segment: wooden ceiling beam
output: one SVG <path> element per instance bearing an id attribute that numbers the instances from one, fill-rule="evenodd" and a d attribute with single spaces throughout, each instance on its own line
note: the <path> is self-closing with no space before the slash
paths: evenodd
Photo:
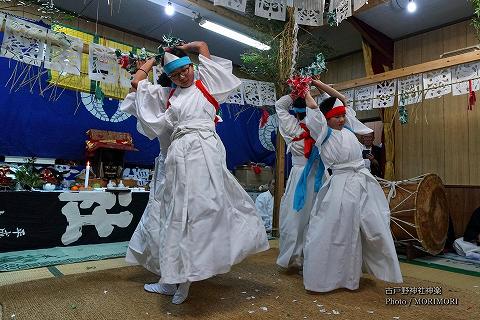
<path id="1" fill-rule="evenodd" d="M 333 85 L 335 89 L 340 90 L 348 89 L 372 84 L 380 82 L 427 72 L 450 67 L 461 64 L 480 60 L 480 51 L 475 51 L 451 57 L 439 59 L 427 62 L 382 73 L 366 77 L 338 83 Z"/>

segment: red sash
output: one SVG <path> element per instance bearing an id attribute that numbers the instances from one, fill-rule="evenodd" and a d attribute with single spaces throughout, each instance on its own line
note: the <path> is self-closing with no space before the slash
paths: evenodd
<path id="1" fill-rule="evenodd" d="M 220 106 L 217 100 L 212 96 L 204 85 L 201 80 L 196 80 L 195 82 L 195 86 L 200 90 L 205 98 L 214 106 L 216 114 L 214 120 L 216 124 L 220 119 L 218 115 L 220 110 Z M 176 89 L 177 88 L 173 88 L 170 92 L 167 101 L 166 109 L 167 107 L 167 110 L 170 106 L 170 99 L 173 95 Z"/>
<path id="2" fill-rule="evenodd" d="M 299 123 L 300 127 L 305 131 L 299 135 L 299 136 L 292 139 L 292 141 L 297 141 L 304 140 L 304 157 L 308 159 L 312 150 L 312 149 L 315 144 L 315 140 L 310 136 L 310 132 L 306 125 L 303 123 Z"/>

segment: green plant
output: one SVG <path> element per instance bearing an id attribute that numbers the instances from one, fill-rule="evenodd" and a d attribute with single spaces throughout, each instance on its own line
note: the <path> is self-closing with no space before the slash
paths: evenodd
<path id="1" fill-rule="evenodd" d="M 480 41 L 480 0 L 470 0 L 470 1 L 472 4 L 474 10 L 474 14 L 472 18 L 472 24 L 475 29 L 477 35 L 477 39 L 479 39 Z"/>
<path id="2" fill-rule="evenodd" d="M 277 83 L 280 72 L 279 59 L 279 55 L 285 55 L 285 53 L 280 51 L 280 43 L 286 22 L 262 18 L 254 15 L 254 7 L 247 2 L 246 16 L 252 21 L 251 27 L 258 32 L 251 35 L 263 43 L 270 45 L 271 49 L 263 51 L 256 49 L 249 49 L 241 55 L 242 64 L 241 69 L 253 78 L 257 80 Z M 300 25 L 297 36 L 298 46 L 295 69 L 298 70 L 309 65 L 314 61 L 317 54 L 322 53 L 326 56 L 333 53 L 333 49 L 328 45 L 324 39 L 314 34 L 311 27 L 305 27 Z"/>
<path id="3" fill-rule="evenodd" d="M 32 157 L 27 159 L 27 162 L 23 165 L 19 166 L 15 173 L 15 177 L 18 183 L 22 184 L 22 187 L 27 189 L 36 188 L 40 187 L 43 183 L 41 179 L 40 180 L 40 175 L 36 171 L 34 166 L 36 158 Z"/>

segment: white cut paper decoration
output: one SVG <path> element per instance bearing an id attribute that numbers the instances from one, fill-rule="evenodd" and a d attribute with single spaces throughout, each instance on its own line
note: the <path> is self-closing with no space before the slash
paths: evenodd
<path id="1" fill-rule="evenodd" d="M 38 25 L 15 18 L 8 15 L 5 24 L 5 30 L 2 45 L 0 49 L 0 56 L 13 59 L 31 65 L 40 66 L 44 58 L 45 41 L 47 33 L 47 29 Z"/>
<path id="2" fill-rule="evenodd" d="M 227 98 L 226 103 L 234 104 L 243 105 L 245 104 L 244 100 L 243 87 L 243 81 L 242 84 Z"/>
<path id="3" fill-rule="evenodd" d="M 274 106 L 276 102 L 276 93 L 274 84 L 269 82 L 258 82 L 258 86 L 261 100 L 263 106 Z"/>
<path id="4" fill-rule="evenodd" d="M 247 0 L 214 0 L 214 5 L 217 5 L 233 9 L 241 12 L 245 12 Z"/>
<path id="5" fill-rule="evenodd" d="M 285 21 L 286 15 L 286 0 L 255 0 L 255 15 L 258 16 L 270 19 Z"/>
<path id="6" fill-rule="evenodd" d="M 365 5 L 368 1 L 369 0 L 353 0 L 354 4 L 354 11 L 356 11 Z"/>
<path id="7" fill-rule="evenodd" d="M 425 99 L 430 99 L 438 97 L 451 93 L 451 73 L 450 69 L 443 69 L 441 70 L 428 72 L 423 74 L 423 79 L 424 95 Z"/>
<path id="8" fill-rule="evenodd" d="M 117 83 L 119 76 L 119 67 L 115 53 L 114 49 L 99 45 L 98 44 L 90 43 L 89 46 L 89 79 L 96 81 L 100 81 L 112 84 Z"/>
<path id="9" fill-rule="evenodd" d="M 341 91 L 341 95 L 342 94 L 345 96 L 347 104 L 348 107 L 353 108 L 354 96 L 355 92 L 354 89 L 346 89 L 348 90 Z"/>
<path id="10" fill-rule="evenodd" d="M 354 105 L 356 110 L 360 111 L 367 110 L 371 110 L 373 106 L 373 96 L 375 88 L 375 85 L 370 85 L 368 86 L 360 87 L 355 89 L 355 101 Z"/>
<path id="11" fill-rule="evenodd" d="M 452 74 L 452 94 L 455 96 L 469 93 L 469 80 L 472 80 L 472 90 L 476 91 L 480 90 L 480 82 L 478 78 L 479 77 L 480 63 L 476 62 L 472 63 L 468 63 L 461 65 L 456 66 L 451 68 Z"/>
<path id="12" fill-rule="evenodd" d="M 398 82 L 398 106 L 404 106 L 418 103 L 422 101 L 423 86 L 422 79 L 422 74 L 414 75 L 399 79 Z"/>
<path id="13" fill-rule="evenodd" d="M 83 46 L 83 42 L 81 39 L 50 30 L 48 30 L 47 40 L 47 44 L 45 52 L 45 68 L 57 71 L 61 73 L 66 73 L 76 75 L 80 75 L 81 67 Z"/>
<path id="14" fill-rule="evenodd" d="M 295 0 L 293 1 L 294 5 L 292 5 L 296 8 L 300 8 L 308 10 L 314 10 L 319 11 L 323 13 L 324 9 L 325 0 Z"/>
<path id="15" fill-rule="evenodd" d="M 336 15 L 337 25 L 338 25 L 344 20 L 352 15 L 352 13 L 351 0 L 340 0 L 336 8 Z"/>
<path id="16" fill-rule="evenodd" d="M 396 85 L 396 79 L 392 79 L 394 80 L 385 81 L 376 84 L 374 93 L 373 108 L 383 108 L 392 107 L 395 101 Z"/>
<path id="17" fill-rule="evenodd" d="M 298 24 L 303 25 L 315 26 L 319 26 L 323 25 L 323 13 L 320 11 L 314 10 L 310 10 L 299 8 L 295 8 L 295 20 Z"/>
<path id="18" fill-rule="evenodd" d="M 259 93 L 258 82 L 253 80 L 241 79 L 243 84 L 244 98 L 245 105 L 246 104 L 256 106 L 261 106 L 263 105 L 261 99 L 261 97 Z"/>

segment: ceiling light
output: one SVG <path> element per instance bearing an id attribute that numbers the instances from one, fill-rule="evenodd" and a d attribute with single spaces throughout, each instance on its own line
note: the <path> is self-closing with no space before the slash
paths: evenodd
<path id="1" fill-rule="evenodd" d="M 417 7 L 416 3 L 412 0 L 409 0 L 409 2 L 407 6 L 407 11 L 411 13 L 415 12 L 417 8 Z"/>
<path id="2" fill-rule="evenodd" d="M 204 19 L 202 19 L 199 23 L 200 26 L 209 30 L 215 32 L 232 39 L 248 45 L 256 48 L 262 50 L 270 50 L 271 47 L 256 40 L 233 30 L 227 28 L 220 25 Z"/>
<path id="3" fill-rule="evenodd" d="M 171 2 L 168 2 L 167 6 L 165 6 L 165 12 L 168 16 L 172 16 L 175 12 L 175 8 L 173 6 Z"/>

